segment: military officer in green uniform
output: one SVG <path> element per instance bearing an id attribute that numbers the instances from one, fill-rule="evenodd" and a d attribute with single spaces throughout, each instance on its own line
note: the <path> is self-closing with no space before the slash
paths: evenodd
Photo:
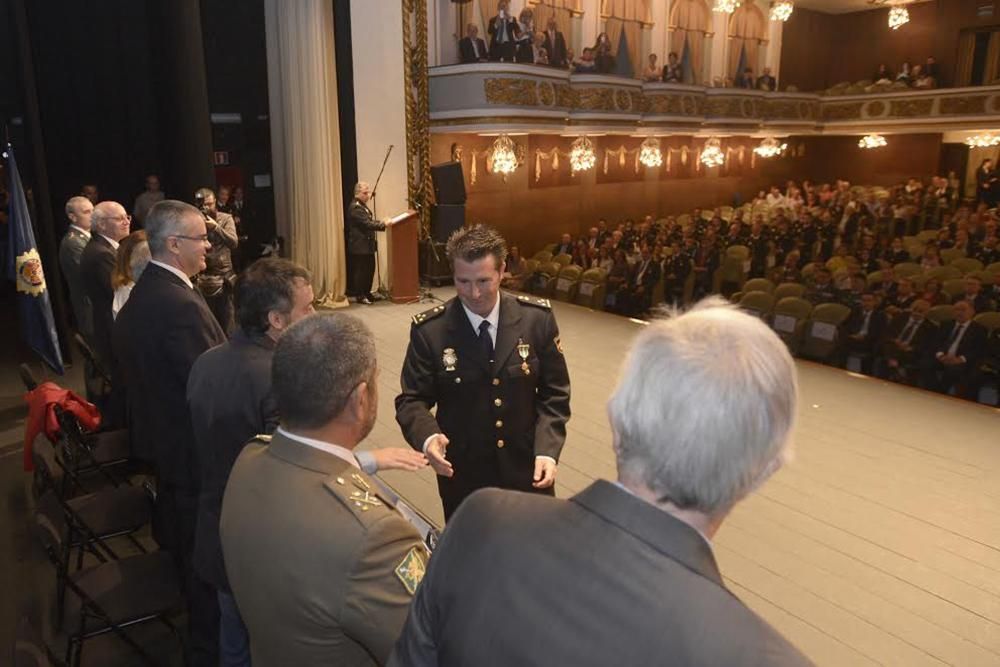
<path id="1" fill-rule="evenodd" d="M 446 520 L 465 497 L 479 488 L 496 487 L 553 495 L 559 456 L 564 444 L 570 411 L 570 382 L 556 322 L 547 299 L 503 294 L 499 289 L 507 252 L 505 241 L 494 229 L 480 225 L 456 231 L 447 244 L 458 297 L 412 318 L 410 341 L 401 375 L 401 392 L 396 399 L 396 418 L 408 443 L 425 453 L 436 474 Z"/>
<path id="2" fill-rule="evenodd" d="M 229 477 L 222 505 L 220 533 L 227 576 L 250 637 L 251 660 L 256 667 L 340 665 L 367 666 L 384 664 L 400 631 L 428 561 L 428 553 L 416 531 L 360 468 L 352 450 L 368 435 L 377 417 L 377 371 L 373 338 L 364 324 L 350 315 L 329 312 L 309 316 L 289 327 L 276 345 L 272 368 L 273 388 L 282 422 L 273 437 L 261 436 L 244 447 Z"/>

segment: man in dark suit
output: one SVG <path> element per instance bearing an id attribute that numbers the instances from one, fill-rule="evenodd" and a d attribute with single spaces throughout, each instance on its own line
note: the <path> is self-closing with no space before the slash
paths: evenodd
<path id="1" fill-rule="evenodd" d="M 786 461 L 797 401 L 795 364 L 784 345 L 764 322 L 715 298 L 684 315 L 652 323 L 638 335 L 608 406 L 619 483 L 599 480 L 571 499 L 555 499 L 497 490 L 480 491 L 469 498 L 443 533 L 389 663 L 390 667 L 517 666 L 567 665 L 589 667 L 613 665 L 808 665 L 808 660 L 727 589 L 715 560 L 711 541 L 730 511 Z M 675 378 L 699 378 L 679 391 Z"/>
<path id="2" fill-rule="evenodd" d="M 235 292 L 239 327 L 229 341 L 203 353 L 192 366 L 187 385 L 187 399 L 199 454 L 201 481 L 193 559 L 193 566 L 198 575 L 215 589 L 219 604 L 219 640 L 222 665 L 249 665 L 249 639 L 228 584 L 219 537 L 219 523 L 224 491 L 234 463 L 246 444 L 256 436 L 273 433 L 279 422 L 277 403 L 272 390 L 271 370 L 274 345 L 288 327 L 312 313 L 314 296 L 309 271 L 285 259 L 265 258 L 256 262 L 238 277 Z M 355 454 L 362 468 L 370 474 L 382 469 L 400 468 L 414 470 L 426 465 L 425 457 L 409 448 L 384 448 Z"/>
<path id="3" fill-rule="evenodd" d="M 562 32 L 558 31 L 555 17 L 548 20 L 543 43 L 543 47 L 548 55 L 549 65 L 565 69 L 567 66 L 567 48 L 564 36 Z"/>
<path id="4" fill-rule="evenodd" d="M 953 303 L 961 301 L 968 301 L 972 303 L 976 313 L 985 312 L 996 309 L 996 307 L 989 294 L 985 293 L 983 289 L 982 281 L 979 277 L 970 275 L 965 278 L 965 291 L 954 298 Z"/>
<path id="5" fill-rule="evenodd" d="M 349 258 L 348 296 L 353 297 L 360 303 L 367 305 L 373 304 L 375 298 L 371 291 L 375 268 L 377 245 L 375 232 L 386 230 L 386 223 L 374 220 L 372 211 L 366 206 L 372 195 L 370 183 L 362 181 L 355 184 L 354 197 L 348 208 L 347 225 L 347 247 Z"/>
<path id="6" fill-rule="evenodd" d="M 886 316 L 884 312 L 877 309 L 878 300 L 875 294 L 869 291 L 864 291 L 861 296 L 859 306 L 854 309 L 845 324 L 844 331 L 845 335 L 843 340 L 844 348 L 842 352 L 845 366 L 847 357 L 853 354 L 860 357 L 861 369 L 863 374 L 871 374 L 873 357 L 877 346 L 881 343 L 886 324 Z"/>
<path id="7" fill-rule="evenodd" d="M 497 14 L 490 19 L 487 30 L 490 37 L 490 43 L 489 48 L 490 60 L 495 61 L 514 62 L 515 42 L 520 32 L 517 21 L 509 9 L 509 4 L 507 0 L 499 0 Z"/>
<path id="8" fill-rule="evenodd" d="M 625 297 L 626 303 L 626 314 L 634 316 L 640 316 L 646 312 L 651 305 L 653 289 L 662 276 L 661 265 L 652 257 L 652 253 L 648 245 L 644 245 L 641 251 L 641 258 L 633 267 L 629 278 L 627 292 Z"/>
<path id="9" fill-rule="evenodd" d="M 881 346 L 881 358 L 876 361 L 876 372 L 880 377 L 909 383 L 916 380 L 913 374 L 918 364 L 928 354 L 937 334 L 937 326 L 926 318 L 926 314 L 930 308 L 930 304 L 925 300 L 919 299 L 913 302 L 908 312 L 900 312 L 887 328 L 886 336 Z"/>
<path id="10" fill-rule="evenodd" d="M 772 76 L 770 67 L 764 67 L 762 75 L 756 79 L 756 88 L 760 90 L 772 92 L 776 90 L 776 79 Z"/>
<path id="11" fill-rule="evenodd" d="M 463 38 L 459 41 L 460 58 L 462 64 L 485 62 L 489 61 L 489 55 L 484 40 L 478 37 L 478 28 L 474 23 L 469 23 L 467 27 L 467 36 Z"/>
<path id="12" fill-rule="evenodd" d="M 71 304 L 77 329 L 91 346 L 93 345 L 92 315 L 89 302 L 80 272 L 80 264 L 84 250 L 92 236 L 91 227 L 91 219 L 94 207 L 87 198 L 80 196 L 69 198 L 65 206 L 65 211 L 70 224 L 60 244 L 59 251 L 59 264 L 69 290 Z"/>
<path id="13" fill-rule="evenodd" d="M 186 396 L 189 372 L 196 359 L 205 351 L 226 341 L 226 336 L 190 279 L 205 269 L 205 257 L 210 248 L 204 215 L 192 205 L 174 200 L 165 200 L 152 206 L 146 221 L 146 232 L 152 258 L 115 321 L 113 338 L 127 403 L 133 455 L 155 464 L 157 489 L 154 536 L 161 547 L 171 552 L 187 589 L 190 614 L 191 646 L 190 664 L 218 664 L 218 645 L 211 621 L 219 615 L 213 590 L 191 572 L 191 565 L 199 487 L 199 459 Z"/>
<path id="14" fill-rule="evenodd" d="M 505 241 L 495 230 L 482 226 L 461 229 L 450 238 L 446 249 L 453 268 L 458 297 L 414 317 L 401 377 L 402 392 L 396 399 L 396 418 L 409 445 L 425 453 L 436 472 L 446 520 L 466 497 L 476 489 L 493 486 L 552 495 L 570 412 L 568 371 L 560 345 L 559 332 L 547 299 L 504 295 L 499 290 L 507 253 Z"/>
<path id="15" fill-rule="evenodd" d="M 121 204 L 113 201 L 104 201 L 94 206 L 91 219 L 92 225 L 91 237 L 81 256 L 80 265 L 80 276 L 91 307 L 91 319 L 93 330 L 93 345 L 98 361 L 109 376 L 113 369 L 113 358 L 111 336 L 113 320 L 112 307 L 114 291 L 111 284 L 111 275 L 115 265 L 117 248 L 120 241 L 129 234 L 131 219 Z"/>
<path id="16" fill-rule="evenodd" d="M 952 324 L 941 327 L 941 334 L 931 356 L 924 363 L 923 384 L 925 388 L 946 393 L 953 391 L 961 397 L 975 400 L 977 387 L 972 386 L 971 379 L 976 376 L 979 363 L 986 351 L 987 329 L 973 320 L 975 313 L 974 305 L 968 301 L 960 301 L 953 305 L 955 318 Z"/>
<path id="17" fill-rule="evenodd" d="M 553 257 L 562 254 L 572 254 L 574 247 L 571 235 L 567 233 L 561 234 L 560 242 L 555 247 L 553 251 Z"/>

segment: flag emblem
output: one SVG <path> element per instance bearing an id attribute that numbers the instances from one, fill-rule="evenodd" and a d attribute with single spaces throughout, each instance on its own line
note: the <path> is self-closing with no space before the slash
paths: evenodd
<path id="1" fill-rule="evenodd" d="M 40 296 L 46 289 L 41 259 L 36 249 L 32 248 L 15 258 L 16 284 L 17 291 L 34 296 Z"/>

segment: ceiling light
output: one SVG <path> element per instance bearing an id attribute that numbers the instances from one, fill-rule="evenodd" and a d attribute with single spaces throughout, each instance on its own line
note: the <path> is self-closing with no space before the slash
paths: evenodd
<path id="1" fill-rule="evenodd" d="M 649 137 L 641 143 L 639 161 L 647 167 L 657 167 L 661 166 L 663 162 L 659 139 L 653 137 Z"/>
<path id="2" fill-rule="evenodd" d="M 505 176 L 514 172 L 517 167 L 517 160 L 514 141 L 506 134 L 501 134 L 494 142 L 492 146 L 492 159 L 493 163 L 492 168 L 495 173 L 499 173 Z"/>
<path id="3" fill-rule="evenodd" d="M 706 142 L 701 154 L 701 160 L 704 165 L 709 168 L 721 166 L 725 163 L 725 157 L 721 149 L 721 144 L 719 138 L 709 138 Z"/>
<path id="4" fill-rule="evenodd" d="M 770 12 L 770 20 L 784 22 L 788 20 L 792 13 L 794 8 L 793 2 L 790 0 L 778 0 L 772 4 Z"/>
<path id="5" fill-rule="evenodd" d="M 870 134 L 861 138 L 858 143 L 858 146 L 863 149 L 873 149 L 887 146 L 887 142 L 884 136 L 876 134 Z"/>
<path id="6" fill-rule="evenodd" d="M 965 143 L 970 147 L 975 148 L 985 148 L 1000 145 L 1000 135 L 996 135 L 989 133 L 985 133 L 983 134 L 971 136 L 965 139 Z"/>
<path id="7" fill-rule="evenodd" d="M 763 139 L 760 145 L 754 148 L 754 153 L 763 158 L 771 158 L 782 154 L 787 147 L 786 143 L 779 143 L 778 140 L 772 137 Z"/>
<path id="8" fill-rule="evenodd" d="M 888 25 L 891 30 L 896 30 L 910 21 L 909 13 L 906 7 L 899 6 L 890 8 L 888 19 Z"/>
<path id="9" fill-rule="evenodd" d="M 593 144 L 586 136 L 581 136 L 572 143 L 569 157 L 571 168 L 573 172 L 584 171 L 593 168 L 596 163 L 596 156 Z"/>

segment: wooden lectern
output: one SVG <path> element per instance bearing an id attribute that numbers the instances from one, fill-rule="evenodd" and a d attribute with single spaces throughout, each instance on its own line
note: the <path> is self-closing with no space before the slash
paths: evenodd
<path id="1" fill-rule="evenodd" d="M 391 299 L 394 303 L 411 303 L 419 300 L 418 257 L 418 239 L 419 217 L 415 210 L 408 210 L 390 219 L 386 232 L 388 244 L 388 276 Z"/>

